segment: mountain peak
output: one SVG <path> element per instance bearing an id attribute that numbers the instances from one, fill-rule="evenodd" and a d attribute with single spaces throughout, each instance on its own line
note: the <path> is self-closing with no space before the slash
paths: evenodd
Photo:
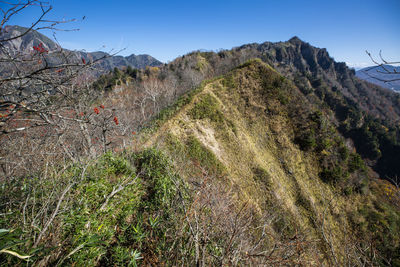
<path id="1" fill-rule="evenodd" d="M 303 42 L 299 37 L 295 36 L 293 37 L 287 41 L 294 44 L 299 43 L 303 43 Z"/>

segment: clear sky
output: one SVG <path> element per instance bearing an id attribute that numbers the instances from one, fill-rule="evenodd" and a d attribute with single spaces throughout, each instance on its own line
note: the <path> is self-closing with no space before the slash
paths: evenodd
<path id="1" fill-rule="evenodd" d="M 47 18 L 60 20 L 76 18 L 80 21 L 67 24 L 62 28 L 79 28 L 79 32 L 57 32 L 57 38 L 65 48 L 92 51 L 101 50 L 106 51 L 125 48 L 121 55 L 138 54 L 149 54 L 164 62 L 171 61 L 176 57 L 197 49 L 216 50 L 221 48 L 227 49 L 247 43 L 271 41 L 285 41 L 296 35 L 301 39 L 319 47 L 325 47 L 335 60 L 347 62 L 351 66 L 359 67 L 372 64 L 364 50 L 368 50 L 377 56 L 380 49 L 387 60 L 400 60 L 400 0 L 333 0 L 329 1 L 293 0 L 233 0 L 175 1 L 171 0 L 157 1 L 116 0 L 112 1 L 90 0 L 48 0 L 53 9 Z M 37 13 L 33 9 L 16 15 L 9 23 L 29 27 Z"/>

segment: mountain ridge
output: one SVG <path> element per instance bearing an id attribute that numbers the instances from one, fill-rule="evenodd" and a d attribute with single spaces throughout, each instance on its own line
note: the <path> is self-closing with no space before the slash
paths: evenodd
<path id="1" fill-rule="evenodd" d="M 90 94 L 99 95 L 98 99 L 83 102 L 80 110 L 72 110 L 77 105 L 67 103 L 59 113 L 56 105 L 50 116 L 62 114 L 60 120 L 68 123 L 61 133 L 50 125 L 31 129 L 31 136 L 51 146 L 32 154 L 29 136 L 14 134 L 15 142 L 0 142 L 6 165 L 21 161 L 21 153 L 14 153 L 16 144 L 27 151 L 26 172 L 20 175 L 18 167 L 0 169 L 6 173 L 0 196 L 5 204 L 0 211 L 7 215 L 5 225 L 11 229 L 23 229 L 17 248 L 31 255 L 31 263 L 39 265 L 125 265 L 141 263 L 148 266 L 302 265 L 307 266 L 386 265 L 400 263 L 400 191 L 386 180 L 399 174 L 399 99 L 395 93 L 359 80 L 346 64 L 334 61 L 325 49 L 317 48 L 295 37 L 286 42 L 250 44 L 216 53 L 195 51 L 157 68 L 114 70 L 86 88 Z M 0 262 L 5 265 L 18 262 L 17 258 L 0 255 Z M 54 154 L 53 168 L 42 167 L 43 160 L 39 153 L 45 154 L 46 164 Z M 20 217 L 27 208 L 34 216 Z M 49 203 L 47 214 L 39 203 Z M 40 114 L 29 113 L 32 119 L 40 119 Z M 36 228 L 45 229 L 39 236 Z M 67 97 L 73 102 L 77 97 Z M 64 146 L 52 146 L 59 142 Z"/>
<path id="2" fill-rule="evenodd" d="M 378 188 L 382 186 L 382 181 L 372 178 L 370 171 L 365 168 L 364 163 L 359 163 L 357 153 L 351 151 L 353 147 L 345 142 L 337 130 L 332 130 L 329 113 L 318 113 L 318 106 L 305 98 L 297 87 L 271 67 L 259 60 L 252 60 L 235 68 L 227 74 L 204 82 L 171 117 L 163 121 L 155 133 L 146 137 L 145 147 L 156 147 L 173 159 L 175 166 L 184 179 L 193 184 L 206 185 L 212 187 L 222 182 L 234 196 L 236 207 L 246 204 L 256 214 L 262 217 L 273 209 L 284 224 L 290 222 L 297 237 L 308 236 L 303 241 L 307 243 L 314 238 L 319 240 L 317 258 L 309 257 L 313 248 L 305 247 L 301 257 L 304 265 L 316 265 L 324 263 L 335 265 L 341 265 L 355 255 L 348 251 L 352 246 L 353 235 L 361 234 L 358 229 L 361 220 L 358 208 L 372 212 L 376 193 L 366 193 L 370 190 L 369 182 Z M 302 136 L 311 129 L 315 130 L 317 138 L 315 148 L 308 147 L 308 141 Z M 270 227 L 273 242 L 284 236 L 279 228 Z M 338 190 L 349 190 L 354 193 L 338 193 Z M 374 224 L 373 220 L 368 220 L 367 224 Z M 331 239 L 325 239 L 328 232 Z M 279 207 L 280 212 L 272 207 Z"/>
<path id="3" fill-rule="evenodd" d="M 298 38 L 294 38 L 290 41 L 274 43 L 270 42 L 248 44 L 228 50 L 213 52 L 195 51 L 178 58 L 152 72 L 117 73 L 114 78 L 110 79 L 111 83 L 107 85 L 107 78 L 104 79 L 105 83 L 98 88 L 111 88 L 117 78 L 126 87 L 125 91 L 129 92 L 130 87 L 142 88 L 142 81 L 149 79 L 158 79 L 170 89 L 164 93 L 159 92 L 160 99 L 159 108 L 164 108 L 174 103 L 178 97 L 186 93 L 200 85 L 201 81 L 224 75 L 234 68 L 251 59 L 257 58 L 271 66 L 282 75 L 291 80 L 307 99 L 330 114 L 330 119 L 333 123 L 368 163 L 385 180 L 400 174 L 400 169 L 396 155 L 400 150 L 399 142 L 400 102 L 400 95 L 390 90 L 368 83 L 357 78 L 353 69 L 348 68 L 344 62 L 335 62 L 329 55 L 326 49 L 316 48 Z M 173 87 L 168 87 L 170 82 Z"/>
<path id="4" fill-rule="evenodd" d="M 60 45 L 55 42 L 45 35 L 34 30 L 28 30 L 28 28 L 15 25 L 8 25 L 3 28 L 0 37 L 2 40 L 15 37 L 22 34 L 27 31 L 29 32 L 21 38 L 8 41 L 4 46 L 8 47 L 13 51 L 17 51 L 28 54 L 32 52 L 34 47 L 42 43 L 45 49 L 49 51 L 49 52 L 61 49 Z M 157 66 L 164 64 L 147 54 L 138 55 L 132 54 L 127 57 L 115 55 L 114 56 L 102 51 L 87 52 L 83 51 L 75 50 L 72 51 L 75 55 L 86 60 L 93 60 L 106 57 L 97 64 L 105 71 L 109 71 L 116 67 L 120 68 L 129 66 L 133 68 L 144 68 L 147 66 Z"/>

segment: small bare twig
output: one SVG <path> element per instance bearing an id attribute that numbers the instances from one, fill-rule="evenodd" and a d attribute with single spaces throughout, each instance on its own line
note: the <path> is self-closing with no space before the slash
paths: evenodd
<path id="1" fill-rule="evenodd" d="M 126 187 L 135 183 L 138 177 L 138 175 L 133 176 L 130 176 L 124 180 L 119 184 L 113 187 L 113 189 L 111 193 L 106 197 L 104 202 L 100 208 L 100 211 L 104 211 L 110 199 L 112 198 L 118 193 L 126 188 Z"/>
<path id="2" fill-rule="evenodd" d="M 365 70 L 364 71 L 365 74 L 371 78 L 386 83 L 388 83 L 400 80 L 400 76 L 399 78 L 381 78 L 371 75 L 370 71 L 375 70 L 375 68 L 377 73 L 392 75 L 399 75 L 400 73 L 394 68 L 393 70 L 389 70 L 386 65 L 391 65 L 400 64 L 400 61 L 396 62 L 390 62 L 384 59 L 382 55 L 382 51 L 379 52 L 379 57 L 381 62 L 380 62 L 373 57 L 370 52 L 366 51 L 366 53 L 374 64 L 376 65 Z"/>

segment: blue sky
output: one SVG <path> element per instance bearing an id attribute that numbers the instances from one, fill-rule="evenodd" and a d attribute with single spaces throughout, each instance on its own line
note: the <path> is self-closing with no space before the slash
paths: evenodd
<path id="1" fill-rule="evenodd" d="M 197 49 L 216 50 L 222 48 L 227 49 L 247 43 L 270 41 L 286 41 L 295 35 L 317 47 L 325 47 L 335 60 L 347 62 L 352 66 L 372 65 L 364 51 L 368 50 L 377 56 L 380 49 L 387 60 L 400 61 L 400 0 L 333 1 L 289 0 L 256 0 L 238 1 L 234 0 L 194 1 L 133 1 L 123 0 L 105 1 L 49 0 L 54 9 L 46 18 L 59 20 L 76 18 L 80 20 L 62 26 L 67 29 L 80 28 L 78 32 L 57 32 L 57 38 L 64 47 L 71 49 L 84 49 L 88 51 L 102 50 L 107 51 L 125 48 L 121 55 L 138 54 L 149 54 L 164 62 L 171 61 L 176 57 Z M 39 13 L 33 8 L 14 17 L 9 23 L 28 27 Z"/>

